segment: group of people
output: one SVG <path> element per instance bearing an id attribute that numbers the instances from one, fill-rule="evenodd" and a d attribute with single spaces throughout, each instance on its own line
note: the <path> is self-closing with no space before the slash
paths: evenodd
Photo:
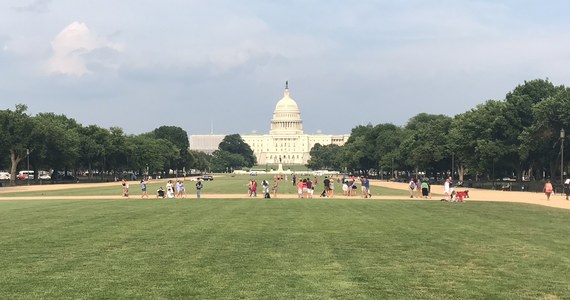
<path id="1" fill-rule="evenodd" d="M 369 179 L 365 176 L 355 177 L 354 175 L 349 178 L 343 177 L 342 182 L 343 183 L 342 187 L 344 196 L 356 196 L 358 187 L 357 186 L 357 177 L 360 182 L 361 186 L 361 197 L 366 198 L 371 198 L 370 189 L 370 184 Z"/>
<path id="2" fill-rule="evenodd" d="M 249 197 L 257 197 L 258 184 L 257 181 L 252 179 L 252 180 L 247 181 L 249 182 L 245 185 L 248 187 L 248 192 L 247 192 Z M 263 180 L 262 183 L 262 190 L 264 198 L 269 198 L 271 197 L 270 188 L 270 184 L 268 180 Z M 273 179 L 273 185 L 272 189 L 273 193 L 273 197 L 276 197 L 280 180 L 283 180 L 283 178 L 284 177 L 275 175 Z"/>
<path id="3" fill-rule="evenodd" d="M 315 184 L 313 183 L 317 181 L 316 177 L 314 182 L 310 180 L 312 179 L 308 178 L 303 178 L 305 179 L 298 179 L 296 185 L 298 194 L 298 198 L 312 198 L 314 193 Z"/>
<path id="4" fill-rule="evenodd" d="M 421 179 L 418 177 L 416 181 L 412 176 L 409 183 L 410 197 L 411 198 L 417 197 L 415 198 L 431 199 L 431 185 L 428 178 Z M 444 185 L 444 191 L 446 196 L 451 202 L 453 191 L 453 182 L 450 176 L 446 181 Z"/>
<path id="5" fill-rule="evenodd" d="M 178 178 L 174 183 L 173 180 L 168 180 L 166 187 L 166 191 L 162 186 L 157 190 L 156 194 L 156 198 L 168 198 L 172 199 L 177 198 L 185 198 L 184 180 Z M 144 177 L 140 180 L 141 194 L 141 199 L 150 198 L 147 190 L 149 181 L 149 177 Z M 121 181 L 122 189 L 122 196 L 128 198 L 129 196 L 129 182 L 124 179 Z M 197 198 L 200 198 L 203 185 L 202 181 L 198 180 L 196 184 L 196 192 Z"/>

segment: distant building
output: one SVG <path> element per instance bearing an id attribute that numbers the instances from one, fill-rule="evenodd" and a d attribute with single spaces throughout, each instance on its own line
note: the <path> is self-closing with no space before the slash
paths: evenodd
<path id="1" fill-rule="evenodd" d="M 306 164 L 310 157 L 309 153 L 312 147 L 316 144 L 326 145 L 335 144 L 341 146 L 349 139 L 349 134 L 332 135 L 320 134 L 311 135 L 303 133 L 303 124 L 300 111 L 296 102 L 290 96 L 287 82 L 286 85 L 283 98 L 278 101 L 275 108 L 271 122 L 271 128 L 268 134 L 253 134 L 241 135 L 242 139 L 251 147 L 257 159 L 258 164 L 276 164 L 280 163 L 292 165 L 301 165 Z M 192 135 L 190 138 L 190 149 L 204 152 L 211 153 L 217 149 L 219 144 L 223 139 L 225 135 Z"/>
<path id="2" fill-rule="evenodd" d="M 218 146 L 222 141 L 226 135 L 220 134 L 212 134 L 208 135 L 191 135 L 189 138 L 190 149 L 192 150 L 204 152 L 208 154 L 212 154 L 216 150 L 218 149 Z"/>

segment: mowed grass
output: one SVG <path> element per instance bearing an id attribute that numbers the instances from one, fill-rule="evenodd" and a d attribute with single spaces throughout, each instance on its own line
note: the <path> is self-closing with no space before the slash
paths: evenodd
<path id="1" fill-rule="evenodd" d="M 117 299 L 124 298 L 171 299 L 332 299 L 565 299 L 570 298 L 569 211 L 521 204 L 472 202 L 454 205 L 432 201 L 394 201 L 315 199 L 273 199 L 205 200 L 188 200 L 0 201 L 0 299 Z"/>
<path id="2" fill-rule="evenodd" d="M 244 175 L 230 176 L 222 175 L 215 177 L 215 180 L 202 182 L 204 185 L 203 194 L 247 194 L 247 184 L 249 180 L 256 180 L 258 184 L 258 193 L 261 194 L 261 184 L 264 179 L 269 180 L 271 190 L 273 186 L 273 177 L 268 175 L 264 176 L 252 176 Z M 122 190 L 121 182 L 116 182 L 117 185 L 101 187 L 73 188 L 73 184 L 65 184 L 66 189 L 46 191 L 28 191 L 22 192 L 0 193 L 0 197 L 37 196 L 113 196 L 111 195 L 121 196 Z M 278 193 L 278 197 L 296 197 L 297 187 L 293 185 L 291 178 L 288 175 L 288 179 L 279 181 Z M 372 195 L 394 196 L 404 196 L 409 195 L 409 192 L 402 190 L 371 186 L 371 191 Z M 147 190 L 150 196 L 154 196 L 159 187 L 165 188 L 169 179 L 175 182 L 175 178 L 167 179 L 150 180 Z M 184 186 L 187 194 L 194 195 L 195 191 L 195 182 L 187 178 L 184 181 Z M 134 197 L 141 195 L 140 183 L 130 182 L 130 195 Z M 324 188 L 322 184 L 324 177 L 317 177 L 318 182 L 315 191 L 315 198 L 322 192 Z M 336 195 L 342 195 L 342 185 L 335 181 L 334 187 Z M 358 180 L 358 187 L 357 194 L 360 195 L 360 183 Z M 310 178 L 314 181 L 314 176 Z"/>

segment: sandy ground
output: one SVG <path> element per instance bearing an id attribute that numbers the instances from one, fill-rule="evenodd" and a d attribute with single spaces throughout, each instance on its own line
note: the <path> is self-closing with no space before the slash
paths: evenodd
<path id="1" fill-rule="evenodd" d="M 565 209 L 570 209 L 570 201 L 565 200 L 565 196 L 558 194 L 551 196 L 549 201 L 546 200 L 546 196 L 542 193 L 507 191 L 497 191 L 471 188 L 469 190 L 470 198 L 465 200 L 466 202 L 475 201 L 514 202 L 525 203 Z M 74 188 L 94 187 L 117 186 L 117 182 L 111 182 L 107 183 L 98 183 L 43 185 L 8 187 L 0 188 L 0 200 L 63 200 L 67 199 L 72 200 L 104 200 L 127 199 L 119 196 L 48 196 L 28 197 L 24 196 L 18 197 L 2 197 L 1 193 L 7 193 L 25 191 L 39 191 L 58 190 Z M 202 198 L 207 199 L 248 198 L 247 194 L 209 194 L 205 190 L 202 194 Z M 402 183 L 379 181 L 371 181 L 371 185 L 404 190 L 408 190 L 408 183 Z M 408 197 L 373 195 L 372 200 L 417 200 L 417 198 L 412 199 Z M 435 194 L 443 194 L 443 186 L 432 186 L 432 192 Z M 295 194 L 278 194 L 278 198 L 296 198 Z M 441 196 L 435 196 L 425 201 L 440 201 Z M 195 194 L 191 193 L 186 195 L 186 199 L 195 199 Z M 133 200 L 140 199 L 140 195 L 135 194 L 128 198 Z M 335 198 L 346 199 L 353 199 L 358 197 L 346 197 L 336 195 Z M 149 199 L 157 199 L 152 194 Z M 139 182 L 131 182 L 130 185 L 135 185 Z M 260 195 L 256 198 L 263 199 Z M 461 188 L 457 190 L 465 190 Z"/>

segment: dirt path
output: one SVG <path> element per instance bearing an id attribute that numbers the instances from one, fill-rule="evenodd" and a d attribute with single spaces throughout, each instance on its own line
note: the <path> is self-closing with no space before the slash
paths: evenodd
<path id="1" fill-rule="evenodd" d="M 513 202 L 533 204 L 566 209 L 570 209 L 570 201 L 565 200 L 565 195 L 557 194 L 551 196 L 549 201 L 546 200 L 546 196 L 542 193 L 511 191 L 503 191 L 469 188 L 469 193 L 470 197 L 464 201 L 483 201 L 506 202 Z M 396 189 L 408 190 L 408 183 L 385 182 L 373 181 L 372 185 Z M 439 194 L 444 194 L 443 186 L 439 185 L 432 185 L 432 193 Z M 443 197 L 433 197 L 437 199 L 431 199 L 438 201 Z M 466 190 L 467 188 L 459 188 L 456 190 Z"/>
<path id="2" fill-rule="evenodd" d="M 545 195 L 541 193 L 509 191 L 499 191 L 469 188 L 470 198 L 465 202 L 477 201 L 512 202 L 525 203 L 565 209 L 570 209 L 570 201 L 564 199 L 566 197 L 559 194 L 552 195 L 549 201 L 547 201 Z M 0 188 L 0 194 L 24 191 L 37 191 L 60 190 L 74 188 L 97 187 L 116 186 L 117 182 L 111 182 L 107 183 L 90 183 L 68 184 L 23 186 Z M 46 196 L 28 197 L 24 196 L 20 197 L 0 197 L 0 201 L 13 200 L 118 200 L 122 199 L 137 200 L 141 199 L 139 195 L 133 195 L 129 198 L 117 196 Z M 207 199 L 232 199 L 249 198 L 244 194 L 209 194 L 203 191 L 202 198 Z M 395 189 L 408 190 L 408 183 L 402 183 L 379 181 L 374 180 L 370 183 L 374 186 L 380 186 Z M 411 199 L 409 197 L 373 195 L 373 200 L 417 200 L 417 198 Z M 443 186 L 433 185 L 431 191 L 435 194 L 443 194 Z M 296 194 L 281 194 L 276 198 L 296 198 Z M 345 197 L 341 196 L 334 196 L 338 199 L 360 199 L 357 197 Z M 185 200 L 195 199 L 195 195 L 191 193 L 184 198 Z M 440 201 L 441 197 L 434 197 L 427 201 Z M 149 199 L 157 199 L 152 194 Z M 257 199 L 264 199 L 260 195 Z M 139 182 L 130 182 L 131 185 Z"/>

